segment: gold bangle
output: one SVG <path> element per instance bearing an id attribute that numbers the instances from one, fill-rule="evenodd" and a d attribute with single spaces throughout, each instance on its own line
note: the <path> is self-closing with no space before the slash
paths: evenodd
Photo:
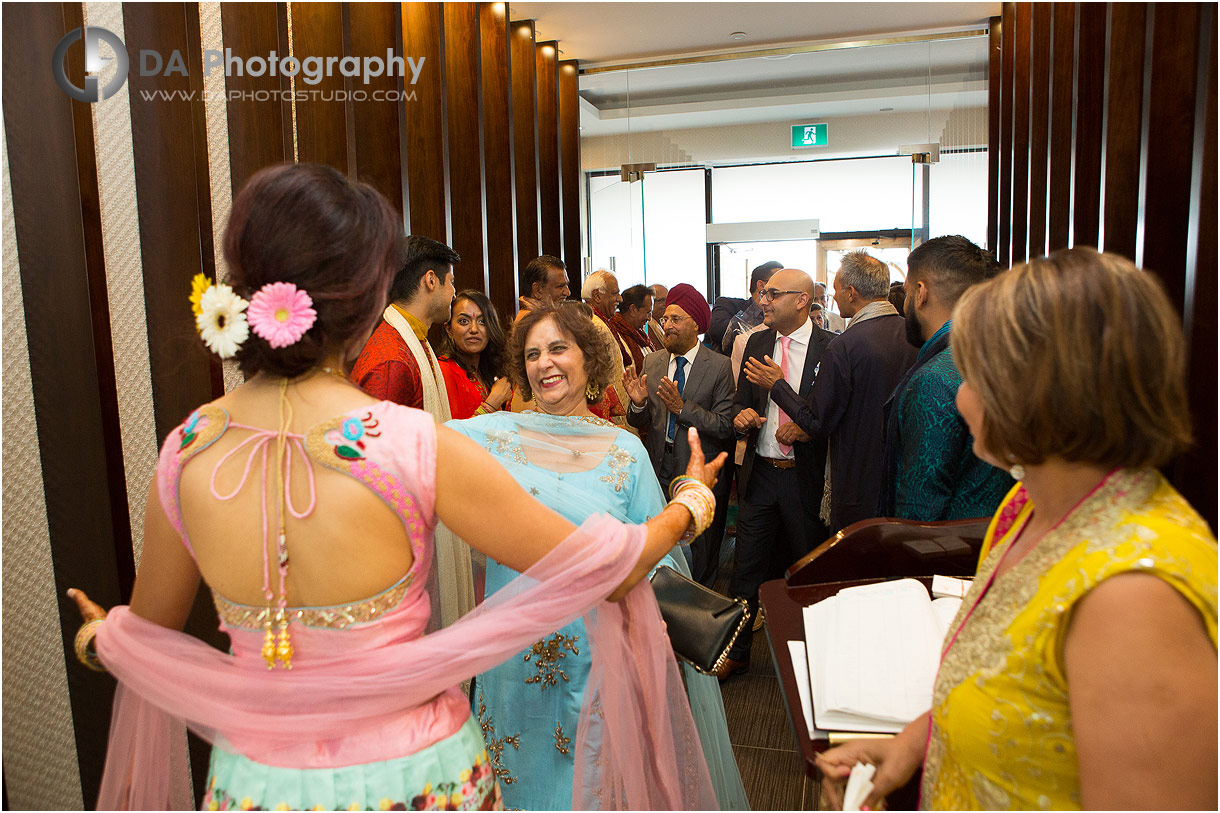
<path id="1" fill-rule="evenodd" d="M 89 645 L 94 639 L 98 629 L 105 619 L 95 619 L 82 624 L 76 634 L 74 644 L 75 653 L 78 661 L 93 671 L 105 672 L 106 668 L 99 660 L 96 653 L 89 650 Z"/>

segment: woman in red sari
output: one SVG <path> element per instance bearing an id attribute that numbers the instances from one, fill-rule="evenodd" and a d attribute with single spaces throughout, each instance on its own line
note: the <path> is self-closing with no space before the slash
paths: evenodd
<path id="1" fill-rule="evenodd" d="M 502 409 L 512 395 L 511 384 L 504 374 L 503 359 L 507 339 L 494 306 L 484 294 L 469 288 L 457 294 L 453 304 L 451 318 L 445 325 L 445 337 L 439 354 L 439 363 L 444 377 L 453 419 L 464 419 Z"/>

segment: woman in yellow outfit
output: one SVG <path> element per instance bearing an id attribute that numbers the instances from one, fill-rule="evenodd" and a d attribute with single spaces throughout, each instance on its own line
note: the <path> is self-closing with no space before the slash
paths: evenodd
<path id="1" fill-rule="evenodd" d="M 875 808 L 923 766 L 921 806 L 934 809 L 1217 809 L 1217 546 L 1205 522 L 1156 470 L 1190 444 L 1185 388 L 1185 347 L 1179 321 L 1157 281 L 1121 257 L 1080 247 L 1032 261 L 965 293 L 955 311 L 953 345 L 964 380 L 956 400 L 982 459 L 1011 470 L 1018 482 L 1000 506 L 987 535 L 978 573 L 944 644 L 931 709 L 892 740 L 856 740 L 819 757 L 826 795 L 838 805 L 849 770 L 859 760 L 877 765 L 873 791 L 864 807 Z"/>

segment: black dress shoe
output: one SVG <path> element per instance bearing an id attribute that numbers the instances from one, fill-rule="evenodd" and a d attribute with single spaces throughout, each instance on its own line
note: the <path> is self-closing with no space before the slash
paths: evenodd
<path id="1" fill-rule="evenodd" d="M 720 666 L 721 667 L 714 672 L 721 684 L 734 674 L 749 672 L 749 661 L 738 661 L 727 657 Z"/>

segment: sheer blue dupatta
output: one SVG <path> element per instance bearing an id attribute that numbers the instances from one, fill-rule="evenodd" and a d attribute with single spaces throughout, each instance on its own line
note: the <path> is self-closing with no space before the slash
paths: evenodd
<path id="1" fill-rule="evenodd" d="M 642 443 L 635 435 L 598 418 L 548 415 L 536 412 L 514 413 L 499 412 L 462 421 L 451 421 L 446 425 L 470 437 L 491 453 L 529 494 L 577 525 L 596 514 L 607 514 L 623 522 L 637 524 L 645 522 L 665 508 L 665 497 Z M 750 809 L 730 742 L 719 683 L 714 676 L 703 675 L 682 664 L 690 707 L 719 807 L 725 810 Z M 691 574 L 684 553 L 676 546 L 661 562 L 689 578 Z"/>

